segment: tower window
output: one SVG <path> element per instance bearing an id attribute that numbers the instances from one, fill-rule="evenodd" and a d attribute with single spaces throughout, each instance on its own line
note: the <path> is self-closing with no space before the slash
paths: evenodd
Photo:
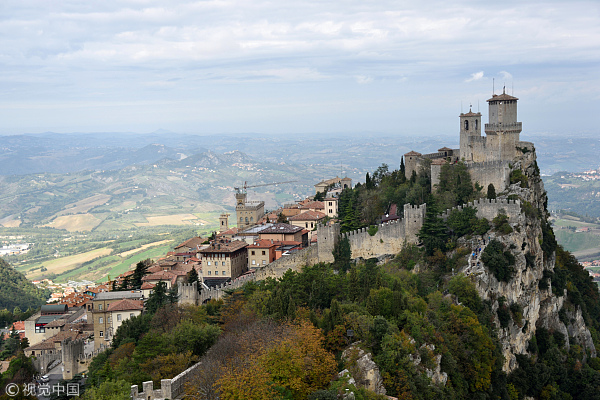
<path id="1" fill-rule="evenodd" d="M 466 119 L 464 124 L 465 130 L 469 130 L 469 121 L 467 120 Z"/>
<path id="2" fill-rule="evenodd" d="M 478 129 L 478 120 L 475 120 L 474 123 L 474 129 Z"/>

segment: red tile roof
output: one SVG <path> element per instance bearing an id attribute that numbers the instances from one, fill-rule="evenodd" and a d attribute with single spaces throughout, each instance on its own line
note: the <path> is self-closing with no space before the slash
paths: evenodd
<path id="1" fill-rule="evenodd" d="M 141 286 L 141 290 L 153 289 L 155 286 L 156 285 L 148 282 L 144 282 Z"/>
<path id="2" fill-rule="evenodd" d="M 187 247 L 193 249 L 198 249 L 200 245 L 201 245 L 208 239 L 206 239 L 199 237 L 194 237 L 192 238 L 187 240 L 175 247 L 175 249 L 178 249 L 183 247 Z"/>
<path id="3" fill-rule="evenodd" d="M 322 213 L 323 212 L 309 210 L 295 216 L 288 217 L 288 221 L 316 221 L 326 217 L 326 214 Z"/>
<path id="4" fill-rule="evenodd" d="M 232 253 L 241 249 L 245 248 L 248 244 L 244 241 L 239 240 L 235 240 L 230 242 L 214 242 L 208 247 L 199 251 L 203 254 L 208 253 Z"/>
<path id="5" fill-rule="evenodd" d="M 143 301 L 139 300 L 124 299 L 111 304 L 110 304 L 107 311 L 111 312 L 114 311 L 137 310 L 143 310 Z"/>

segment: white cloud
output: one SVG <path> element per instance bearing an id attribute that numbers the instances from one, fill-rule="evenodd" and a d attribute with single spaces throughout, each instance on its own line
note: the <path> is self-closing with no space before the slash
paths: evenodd
<path id="1" fill-rule="evenodd" d="M 470 78 L 469 78 L 464 82 L 469 82 L 476 81 L 480 80 L 484 78 L 484 71 L 478 71 L 480 72 L 472 73 Z"/>
<path id="2" fill-rule="evenodd" d="M 369 76 L 365 76 L 359 75 L 361 76 L 356 76 L 355 78 L 358 84 L 368 84 L 373 82 L 373 78 Z"/>
<path id="3" fill-rule="evenodd" d="M 0 17 L 0 94 L 23 101 L 38 99 L 70 102 L 100 93 L 107 99 L 132 100 L 167 94 L 174 99 L 205 99 L 207 85 L 247 84 L 261 94 L 260 85 L 288 83 L 339 84 L 354 80 L 360 84 L 388 81 L 389 85 L 367 85 L 375 97 L 384 95 L 375 91 L 410 82 L 420 92 L 419 85 L 430 87 L 431 93 L 423 94 L 434 98 L 464 81 L 472 83 L 467 90 L 483 91 L 488 77 L 496 76 L 496 81 L 513 82 L 524 91 L 539 84 L 542 77 L 550 81 L 564 81 L 574 88 L 586 88 L 583 100 L 600 91 L 596 67 L 600 61 L 600 25 L 597 20 L 600 4 L 595 0 L 568 2 L 544 1 L 531 3 L 513 0 L 497 3 L 481 3 L 459 0 L 451 3 L 433 0 L 425 3 L 385 0 L 374 2 L 347 0 L 339 2 L 272 0 L 174 0 L 167 3 L 157 0 L 106 0 L 102 2 L 50 2 L 43 0 L 3 0 L 3 11 Z M 285 88 L 290 97 L 303 95 L 308 90 L 304 85 Z M 218 86 L 217 93 L 228 93 L 230 86 Z M 340 98 L 351 94 L 338 90 Z"/>

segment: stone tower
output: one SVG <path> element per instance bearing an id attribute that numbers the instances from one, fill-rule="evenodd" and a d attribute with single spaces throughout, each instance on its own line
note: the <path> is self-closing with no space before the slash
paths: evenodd
<path id="1" fill-rule="evenodd" d="M 497 152 L 497 160 L 512 160 L 516 155 L 516 147 L 520 140 L 520 133 L 522 130 L 522 123 L 517 121 L 517 102 L 518 98 L 508 95 L 504 92 L 500 95 L 492 95 L 494 96 L 486 101 L 489 103 L 489 123 L 485 125 L 485 131 L 488 138 L 488 146 L 492 145 Z"/>
<path id="2" fill-rule="evenodd" d="M 477 163 L 503 161 L 511 161 L 516 157 L 522 126 L 521 122 L 517 122 L 517 98 L 504 93 L 494 96 L 486 101 L 489 103 L 489 123 L 485 124 L 485 136 L 481 136 L 481 114 L 471 112 L 460 115 L 460 158 L 468 163 L 473 162 Z"/>
<path id="3" fill-rule="evenodd" d="M 228 217 L 231 215 L 227 213 L 223 213 L 225 214 L 221 214 L 219 218 L 220 223 L 219 232 L 221 233 L 226 231 L 229 229 L 228 226 Z"/>
<path id="4" fill-rule="evenodd" d="M 239 192 L 235 194 L 236 200 L 236 209 L 237 227 L 241 230 L 254 226 L 264 215 L 264 201 L 246 201 L 247 195 L 245 192 Z"/>
<path id="5" fill-rule="evenodd" d="M 460 159 L 464 159 L 464 161 L 473 161 L 473 155 L 468 146 L 469 142 L 476 140 L 475 138 L 481 138 L 481 112 L 473 113 L 470 108 L 469 113 L 460 113 Z"/>

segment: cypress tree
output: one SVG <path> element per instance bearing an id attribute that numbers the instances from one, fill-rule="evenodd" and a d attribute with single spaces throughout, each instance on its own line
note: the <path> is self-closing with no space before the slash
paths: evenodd
<path id="1" fill-rule="evenodd" d="M 494 185 L 491 182 L 488 186 L 487 191 L 487 198 L 490 199 L 496 199 L 496 193 Z"/>

